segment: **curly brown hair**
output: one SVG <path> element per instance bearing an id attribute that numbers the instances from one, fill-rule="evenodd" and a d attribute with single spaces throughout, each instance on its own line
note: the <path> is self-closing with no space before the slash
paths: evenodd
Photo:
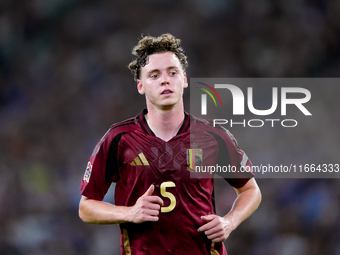
<path id="1" fill-rule="evenodd" d="M 152 54 L 158 53 L 173 52 L 178 58 L 181 64 L 184 72 L 188 65 L 187 57 L 184 53 L 184 49 L 180 46 L 181 40 L 168 33 L 167 33 L 157 37 L 147 36 L 143 36 L 139 41 L 137 45 L 133 48 L 132 52 L 137 58 L 131 62 L 128 66 L 133 74 L 136 81 L 140 79 L 141 67 L 143 67 L 147 64 L 148 56 Z"/>

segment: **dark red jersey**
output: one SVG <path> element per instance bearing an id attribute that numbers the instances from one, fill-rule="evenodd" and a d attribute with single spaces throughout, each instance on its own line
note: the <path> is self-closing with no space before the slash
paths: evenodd
<path id="1" fill-rule="evenodd" d="M 213 243 L 203 234 L 196 230 L 205 223 L 199 218 L 204 215 L 214 214 L 213 190 L 214 180 L 211 173 L 195 176 L 197 167 L 210 166 L 233 166 L 238 170 L 230 174 L 225 178 L 232 186 L 238 188 L 243 186 L 253 175 L 247 172 L 239 171 L 242 166 L 251 166 L 251 163 L 245 154 L 238 146 L 236 141 L 228 131 L 220 127 L 212 127 L 208 122 L 186 114 L 184 122 L 177 135 L 167 142 L 155 136 L 144 117 L 146 109 L 136 117 L 111 126 L 111 127 L 97 145 L 91 156 L 80 187 L 83 196 L 102 201 L 112 182 L 116 182 L 115 195 L 115 204 L 122 206 L 133 206 L 139 197 L 144 194 L 151 184 L 155 185 L 154 195 L 160 196 L 164 202 L 158 221 L 139 224 L 129 223 L 121 224 L 121 234 L 122 254 L 145 255 L 174 254 L 178 255 L 185 254 L 205 255 L 210 254 L 227 254 L 223 243 Z"/>

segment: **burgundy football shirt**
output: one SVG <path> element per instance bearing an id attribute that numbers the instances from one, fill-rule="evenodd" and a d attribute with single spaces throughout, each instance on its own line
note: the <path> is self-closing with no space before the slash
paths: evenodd
<path id="1" fill-rule="evenodd" d="M 134 118 L 112 125 L 94 149 L 87 166 L 80 188 L 83 196 L 102 201 L 112 182 L 116 182 L 115 195 L 115 204 L 121 206 L 133 206 L 139 197 L 144 194 L 151 184 L 155 185 L 154 195 L 160 196 L 165 201 L 157 222 L 147 222 L 140 224 L 128 223 L 120 224 L 121 232 L 121 246 L 122 254 L 150 255 L 171 254 L 194 254 L 201 255 L 214 254 L 227 255 L 223 243 L 213 243 L 207 239 L 204 233 L 200 233 L 196 230 L 205 223 L 199 218 L 204 215 L 214 214 L 214 199 L 213 194 L 214 178 L 209 174 L 199 175 L 194 178 L 195 170 L 200 166 L 234 166 L 238 171 L 223 177 L 234 187 L 239 188 L 246 184 L 253 174 L 239 171 L 241 166 L 251 166 L 251 162 L 243 151 L 239 147 L 235 139 L 228 130 L 221 127 L 213 127 L 207 122 L 185 113 L 185 119 L 177 135 L 167 142 L 155 136 L 145 120 L 146 109 Z"/>

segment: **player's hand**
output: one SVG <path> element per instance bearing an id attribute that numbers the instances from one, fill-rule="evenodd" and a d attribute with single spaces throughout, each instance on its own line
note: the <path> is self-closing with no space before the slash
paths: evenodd
<path id="1" fill-rule="evenodd" d="M 158 196 L 152 196 L 153 193 L 155 188 L 152 184 L 145 193 L 137 200 L 135 205 L 131 208 L 130 213 L 129 213 L 131 217 L 130 221 L 136 223 L 142 223 L 148 221 L 150 221 L 155 222 L 159 220 L 158 214 L 159 216 L 161 206 L 163 206 L 163 200 Z"/>
<path id="2" fill-rule="evenodd" d="M 224 241 L 228 238 L 230 234 L 234 229 L 232 222 L 222 217 L 215 215 L 207 215 L 205 216 L 201 216 L 201 219 L 206 222 L 205 224 L 198 229 L 198 232 L 204 232 L 208 239 L 216 243 Z"/>

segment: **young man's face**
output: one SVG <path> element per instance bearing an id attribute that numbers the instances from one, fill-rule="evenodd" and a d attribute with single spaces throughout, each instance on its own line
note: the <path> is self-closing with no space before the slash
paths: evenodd
<path id="1" fill-rule="evenodd" d="M 186 75 L 182 68 L 180 61 L 174 53 L 170 52 L 158 53 L 150 55 L 148 58 L 147 64 L 141 68 L 141 76 L 137 84 L 138 90 L 140 94 L 145 94 L 148 108 L 154 106 L 154 107 L 165 110 L 170 109 L 175 106 L 182 103 L 183 89 L 188 86 Z"/>

